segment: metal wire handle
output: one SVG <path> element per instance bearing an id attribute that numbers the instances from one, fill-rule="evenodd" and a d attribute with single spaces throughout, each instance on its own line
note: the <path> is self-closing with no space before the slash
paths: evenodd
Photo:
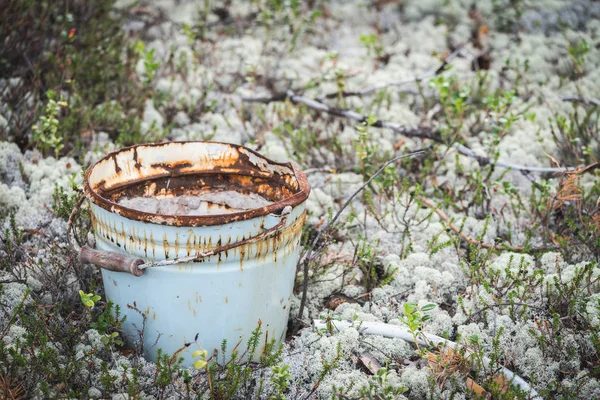
<path id="1" fill-rule="evenodd" d="M 81 194 L 68 220 L 67 233 L 67 239 L 71 246 L 78 255 L 79 262 L 92 264 L 104 269 L 119 272 L 126 272 L 136 276 L 141 276 L 147 268 L 173 265 L 183 263 L 198 261 L 208 257 L 213 256 L 225 251 L 245 245 L 254 243 L 268 238 L 276 234 L 281 227 L 285 226 L 288 217 L 292 210 L 292 206 L 287 206 L 282 210 L 281 214 L 276 216 L 282 219 L 272 227 L 246 239 L 233 243 L 217 247 L 211 250 L 169 260 L 165 260 L 154 262 L 147 262 L 141 258 L 136 258 L 119 252 L 96 250 L 94 241 L 88 237 L 88 245 L 80 246 L 72 233 L 74 228 L 74 223 L 76 219 L 80 208 L 86 198 L 85 194 Z"/>

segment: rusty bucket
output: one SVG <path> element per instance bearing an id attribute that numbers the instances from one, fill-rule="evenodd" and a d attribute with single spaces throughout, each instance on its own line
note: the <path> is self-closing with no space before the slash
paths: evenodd
<path id="1" fill-rule="evenodd" d="M 260 321 L 264 337 L 281 341 L 285 336 L 302 228 L 305 218 L 305 203 L 310 191 L 305 174 L 289 163 L 274 162 L 249 149 L 237 145 L 212 142 L 171 142 L 128 147 L 110 154 L 90 167 L 85 175 L 85 195 L 90 203 L 95 249 L 86 245 L 80 251 L 80 260 L 101 266 L 106 298 L 116 304 L 126 319 L 121 329 L 130 343 L 142 339 L 145 357 L 150 360 L 156 359 L 158 349 L 184 357 L 184 365 L 192 365 L 191 353 L 200 347 L 212 355 L 226 338 L 230 352 L 240 342 L 239 353 Z"/>

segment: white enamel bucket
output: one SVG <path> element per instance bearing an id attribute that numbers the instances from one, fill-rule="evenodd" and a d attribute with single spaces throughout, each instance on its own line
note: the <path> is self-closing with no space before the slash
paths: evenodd
<path id="1" fill-rule="evenodd" d="M 262 340 L 283 340 L 286 332 L 302 228 L 305 218 L 305 201 L 310 191 L 305 175 L 291 164 L 273 162 L 242 146 L 212 142 L 170 142 L 129 147 L 110 154 L 89 168 L 85 176 L 85 194 L 90 203 L 96 250 L 84 246 L 80 253 L 80 260 L 101 266 L 106 298 L 119 306 L 121 314 L 126 317 L 122 330 L 130 344 L 143 338 L 145 358 L 156 361 L 157 349 L 184 357 L 184 366 L 193 363 L 191 353 L 200 348 L 207 350 L 209 355 L 220 349 L 223 339 L 227 340 L 228 353 L 239 343 L 238 352 L 242 353 L 253 330 L 261 323 Z M 156 203 L 176 205 L 173 214 L 158 212 L 168 207 Z"/>

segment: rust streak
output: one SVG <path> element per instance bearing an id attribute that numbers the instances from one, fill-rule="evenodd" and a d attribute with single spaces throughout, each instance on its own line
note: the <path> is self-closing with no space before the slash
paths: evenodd
<path id="1" fill-rule="evenodd" d="M 180 233 L 176 232 L 176 236 L 174 244 L 174 258 L 180 257 L 179 256 L 180 245 L 179 240 L 179 234 Z"/>
<path id="2" fill-rule="evenodd" d="M 142 165 L 139 163 L 138 158 L 137 148 L 135 146 L 133 149 L 133 161 L 135 162 L 134 167 L 139 170 L 140 168 L 141 170 Z"/>
<path id="3" fill-rule="evenodd" d="M 118 164 L 116 157 L 117 153 L 113 153 L 112 156 L 112 158 L 114 162 L 114 168 L 117 175 L 120 174 L 120 173 L 122 170 Z"/>
<path id="4" fill-rule="evenodd" d="M 152 249 L 152 256 L 154 260 L 156 260 L 155 249 L 155 244 L 152 232 L 150 232 L 150 241 Z"/>
<path id="5" fill-rule="evenodd" d="M 170 257 L 170 244 L 168 238 L 167 233 L 164 233 L 163 238 L 163 247 L 164 251 L 165 259 L 169 259 Z"/>
<path id="6" fill-rule="evenodd" d="M 86 195 L 90 201 L 100 207 L 129 219 L 153 223 L 177 226 L 208 226 L 221 225 L 237 221 L 245 220 L 280 212 L 288 205 L 293 207 L 305 201 L 309 194 L 310 190 L 305 174 L 288 163 L 279 163 L 266 159 L 255 152 L 241 146 L 219 143 L 186 142 L 131 146 L 110 154 L 87 170 L 84 185 Z M 244 211 L 225 214 L 191 216 L 187 215 L 169 215 L 148 213 L 118 205 L 118 198 L 136 186 L 150 195 L 157 193 L 151 190 L 152 183 L 165 188 L 165 194 L 179 195 L 191 191 L 199 191 L 207 187 L 214 189 L 225 188 L 258 194 L 274 202 L 267 206 Z M 158 148 L 165 152 L 181 152 L 184 147 L 199 148 L 202 156 L 193 160 L 182 160 L 145 164 L 143 153 Z M 92 173 L 98 165 L 112 161 L 117 176 L 101 176 L 92 181 Z M 218 151 L 206 151 L 207 146 L 218 146 Z M 167 191 L 165 181 L 172 180 Z"/>

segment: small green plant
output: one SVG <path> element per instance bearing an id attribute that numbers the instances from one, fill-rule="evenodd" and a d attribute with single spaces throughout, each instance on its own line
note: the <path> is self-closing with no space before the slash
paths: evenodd
<path id="1" fill-rule="evenodd" d="M 366 238 L 359 238 L 360 243 L 357 247 L 354 260 L 354 264 L 357 266 L 361 273 L 361 283 L 368 292 L 375 288 L 389 284 L 392 280 L 394 275 L 397 271 L 397 268 L 391 268 L 385 265 L 378 259 L 377 250 L 378 243 L 371 244 Z"/>
<path id="2" fill-rule="evenodd" d="M 442 133 L 442 137 L 449 141 L 454 139 L 464 126 L 466 114 L 471 111 L 472 107 L 469 103 L 469 98 L 472 92 L 471 87 L 465 85 L 462 87 L 458 80 L 454 77 L 449 78 L 443 75 L 439 75 L 431 79 L 429 86 L 437 91 L 439 98 L 440 104 L 443 110 L 444 122 Z"/>
<path id="3" fill-rule="evenodd" d="M 259 8 L 260 12 L 258 16 L 259 20 L 267 27 L 267 43 L 271 40 L 274 26 L 285 27 L 290 35 L 288 51 L 291 52 L 295 50 L 299 39 L 308 31 L 312 28 L 316 20 L 321 14 L 321 10 L 317 9 L 310 9 L 308 3 L 297 0 L 285 1 L 287 0 L 255 0 Z"/>
<path id="4" fill-rule="evenodd" d="M 315 393 L 326 376 L 327 376 L 337 368 L 341 359 L 343 355 L 341 347 L 341 342 L 338 342 L 336 348 L 336 355 L 330 360 L 324 359 L 322 362 L 322 368 L 315 383 L 314 384 L 310 392 L 310 395 L 306 397 L 308 398 Z"/>
<path id="5" fill-rule="evenodd" d="M 4 230 L 3 235 L 0 236 L 0 241 L 5 245 L 6 257 L 2 257 L 0 260 L 0 270 L 10 270 L 17 261 L 18 256 L 17 251 L 23 242 L 24 234 L 24 230 L 17 225 L 16 219 L 14 213 L 10 213 L 8 217 L 8 225 Z M 4 223 L 4 219 L 0 219 L 0 222 Z"/>
<path id="6" fill-rule="evenodd" d="M 573 67 L 577 78 L 581 78 L 584 74 L 584 65 L 586 56 L 590 50 L 590 46 L 588 42 L 584 39 L 575 43 L 570 43 L 567 48 L 568 53 L 573 63 Z"/>
<path id="7" fill-rule="evenodd" d="M 408 388 L 402 385 L 398 386 L 394 386 L 389 382 L 389 378 L 393 371 L 387 365 L 378 369 L 366 385 L 360 388 L 359 397 L 352 397 L 352 399 L 361 400 L 394 400 L 399 398 L 399 396 L 406 392 Z M 343 388 L 334 387 L 334 399 L 345 400 L 351 398 L 346 395 L 354 386 L 352 383 L 349 387 Z"/>
<path id="8" fill-rule="evenodd" d="M 62 109 L 68 107 L 68 103 L 61 97 L 56 101 L 56 92 L 52 90 L 48 90 L 46 94 L 48 101 L 38 124 L 32 125 L 33 135 L 33 139 L 36 145 L 44 154 L 48 154 L 49 150 L 54 150 L 54 157 L 58 158 L 61 151 L 64 147 L 63 136 L 59 129 L 59 117 Z"/>
<path id="9" fill-rule="evenodd" d="M 354 143 L 355 150 L 359 161 L 357 168 L 365 177 L 370 177 L 375 170 L 377 164 L 380 164 L 383 159 L 387 157 L 387 154 L 381 154 L 377 145 L 373 143 L 370 127 L 377 122 L 377 118 L 370 114 L 364 122 L 357 124 L 355 128 L 358 133 L 358 137 Z"/>
<path id="10" fill-rule="evenodd" d="M 363 387 L 364 394 L 370 396 L 367 398 L 377 398 L 383 400 L 394 400 L 409 389 L 404 386 L 395 387 L 391 385 L 388 380 L 391 373 L 391 370 L 386 367 L 383 367 L 379 369 L 375 375 L 371 377 L 371 381 L 369 384 L 368 391 Z"/>
<path id="11" fill-rule="evenodd" d="M 98 331 L 102 336 L 101 340 L 104 345 L 109 346 L 114 345 L 121 346 L 125 343 L 119 338 L 119 330 L 126 317 L 121 317 L 120 307 L 109 301 L 106 305 L 104 310 L 90 323 L 90 326 Z"/>
<path id="12" fill-rule="evenodd" d="M 153 81 L 156 72 L 160 66 L 159 62 L 155 60 L 154 53 L 154 49 L 146 50 L 146 47 L 144 43 L 140 41 L 138 41 L 135 46 L 136 50 L 142 59 L 143 60 L 146 76 L 145 78 L 148 85 Z"/>
<path id="13" fill-rule="evenodd" d="M 53 203 L 51 207 L 52 209 L 58 217 L 66 221 L 68 221 L 72 212 L 76 205 L 81 192 L 81 189 L 75 183 L 72 179 L 71 186 L 74 193 L 68 194 L 63 187 L 56 184 L 53 193 Z"/>
<path id="14" fill-rule="evenodd" d="M 102 343 L 106 346 L 119 345 L 123 345 L 123 341 L 119 339 L 119 333 L 117 332 L 112 332 L 109 334 L 104 334 L 100 339 Z"/>
<path id="15" fill-rule="evenodd" d="M 288 372 L 289 366 L 287 364 L 283 366 L 273 366 L 271 370 L 273 375 L 270 379 L 273 384 L 275 388 L 275 392 L 269 396 L 269 400 L 284 400 L 287 398 L 285 394 L 287 388 L 288 388 L 292 375 Z"/>
<path id="16" fill-rule="evenodd" d="M 159 387 L 159 395 L 162 397 L 169 386 L 173 383 L 174 377 L 178 374 L 180 365 L 183 361 L 183 357 L 178 357 L 176 353 L 172 356 L 163 352 L 161 348 L 157 350 L 156 371 L 154 382 Z"/>
<path id="17" fill-rule="evenodd" d="M 377 35 L 373 34 L 366 34 L 364 35 L 360 35 L 359 38 L 360 41 L 367 50 L 368 54 L 377 57 L 382 56 L 384 49 Z"/>
<path id="18" fill-rule="evenodd" d="M 262 393 L 264 381 L 263 382 L 264 371 L 268 368 L 278 371 L 278 383 L 274 387 L 274 392 L 266 393 L 267 398 L 279 399 L 281 397 L 269 397 L 270 395 L 277 396 L 281 395 L 286 387 L 283 381 L 287 370 L 278 370 L 274 368 L 282 361 L 282 345 L 277 346 L 275 340 L 269 340 L 267 335 L 262 335 L 262 322 L 259 321 L 258 325 L 253 331 L 248 340 L 244 351 L 239 350 L 241 341 L 236 344 L 232 350 L 228 351 L 228 343 L 224 339 L 221 345 L 220 352 L 215 352 L 210 358 L 207 351 L 200 348 L 192 353 L 194 368 L 205 371 L 204 380 L 199 383 L 200 390 L 210 393 L 210 398 L 224 400 L 239 398 L 247 398 L 254 397 L 256 389 L 259 398 Z M 259 372 L 259 378 L 255 381 L 254 372 Z M 195 341 L 187 344 L 182 350 L 194 343 L 199 344 Z"/>
<path id="19" fill-rule="evenodd" d="M 83 290 L 79 290 L 79 293 L 81 301 L 83 305 L 90 309 L 93 309 L 95 305 L 101 298 L 100 296 L 93 293 L 88 293 L 86 294 Z"/>
<path id="20" fill-rule="evenodd" d="M 207 359 L 208 355 L 206 350 L 197 350 L 192 353 L 192 357 L 194 358 L 198 358 L 193 364 L 196 369 L 204 369 L 208 364 Z"/>
<path id="21" fill-rule="evenodd" d="M 419 352 L 421 351 L 421 347 L 420 342 L 425 341 L 422 337 L 422 333 L 423 323 L 431 319 L 431 315 L 424 315 L 425 312 L 433 310 L 436 306 L 435 304 L 428 304 L 420 308 L 416 303 L 406 302 L 403 306 L 403 313 L 399 320 L 408 328 L 413 337 L 413 340 Z"/>

